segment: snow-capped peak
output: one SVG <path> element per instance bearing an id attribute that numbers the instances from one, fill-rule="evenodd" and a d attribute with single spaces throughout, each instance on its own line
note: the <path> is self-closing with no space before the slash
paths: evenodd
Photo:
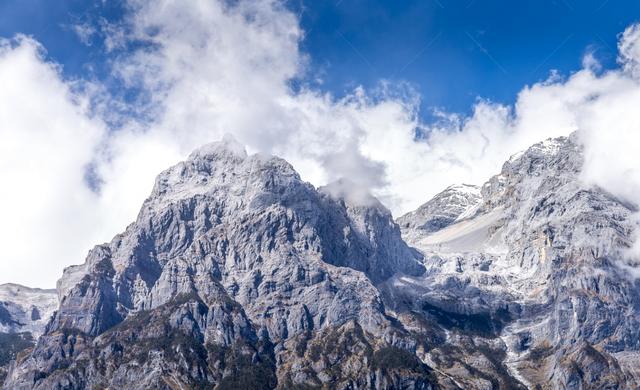
<path id="1" fill-rule="evenodd" d="M 418 229 L 425 233 L 429 233 L 437 231 L 460 219 L 462 215 L 467 215 L 473 208 L 480 204 L 482 199 L 480 187 L 468 184 L 456 184 L 448 187 L 416 210 L 397 219 L 397 223 L 404 229 Z"/>

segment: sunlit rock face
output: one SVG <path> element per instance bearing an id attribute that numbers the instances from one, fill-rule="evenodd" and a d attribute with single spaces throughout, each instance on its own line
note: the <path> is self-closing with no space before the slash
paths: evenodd
<path id="1" fill-rule="evenodd" d="M 303 181 L 286 161 L 273 157 L 249 155 L 231 140 L 199 148 L 185 161 L 158 175 L 152 194 L 144 203 L 136 221 L 110 243 L 94 247 L 84 265 L 68 268 L 59 284 L 61 303 L 35 351 L 18 364 L 4 385 L 9 388 L 51 388 L 57 386 L 139 388 L 224 385 L 232 388 L 330 384 L 345 388 L 360 387 L 427 389 L 435 382 L 432 371 L 415 356 L 416 340 L 385 314 L 382 299 L 375 286 L 397 273 L 418 276 L 424 272 L 421 254 L 405 245 L 389 211 L 373 198 L 364 203 L 330 186 L 320 191 Z M 335 368 L 338 361 L 345 361 L 341 371 Z M 336 349 L 321 349 L 330 341 Z"/>
<path id="2" fill-rule="evenodd" d="M 578 141 L 572 137 L 542 141 L 507 161 L 500 173 L 481 186 L 453 185 L 413 212 L 394 221 L 389 211 L 376 199 L 346 179 L 318 189 L 303 181 L 287 162 L 275 157 L 248 154 L 232 140 L 205 146 L 193 152 L 188 159 L 159 175 L 135 222 L 109 243 L 94 247 L 84 264 L 67 268 L 58 284 L 59 306 L 34 349 L 15 356 L 3 387 L 10 389 L 90 388 L 351 389 L 634 388 L 638 385 L 640 284 L 632 277 L 633 261 L 624 256 L 633 236 L 635 207 L 581 181 L 582 151 Z"/>

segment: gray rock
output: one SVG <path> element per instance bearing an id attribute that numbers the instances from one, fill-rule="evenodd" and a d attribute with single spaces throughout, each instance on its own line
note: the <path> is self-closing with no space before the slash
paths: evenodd
<path id="1" fill-rule="evenodd" d="M 442 229 L 460 220 L 470 216 L 482 200 L 481 192 L 479 187 L 467 184 L 451 185 L 414 211 L 408 213 L 396 219 L 401 228 L 407 231 L 414 231 L 426 233 L 431 233 Z"/>
<path id="2" fill-rule="evenodd" d="M 298 380 L 320 381 L 319 376 L 345 382 L 345 388 L 386 387 L 391 383 L 412 388 L 429 388 L 433 377 L 422 362 L 407 368 L 395 367 L 378 375 L 356 378 L 340 372 L 299 373 L 281 369 L 288 362 L 292 347 L 300 353 L 306 339 L 317 340 L 325 329 L 338 331 L 351 322 L 365 333 L 364 342 L 376 341 L 374 350 L 399 344 L 408 349 L 415 348 L 415 342 L 386 317 L 379 292 L 374 285 L 399 272 L 416 276 L 424 273 L 419 253 L 405 245 L 389 211 L 379 204 L 363 205 L 335 191 L 318 191 L 301 179 L 285 160 L 257 155 L 248 156 L 240 146 L 228 141 L 199 148 L 185 161 L 160 174 L 150 197 L 145 201 L 135 223 L 110 243 L 94 247 L 83 266 L 68 268 L 60 282 L 61 306 L 32 354 L 14 367 L 4 386 L 10 388 L 90 387 L 94 385 L 133 388 L 168 387 L 167 381 L 183 386 L 241 380 L 255 359 L 265 362 L 255 383 L 274 388 L 276 371 L 280 385 Z M 352 360 L 366 359 L 360 350 L 346 353 Z M 393 373 L 403 371 L 413 380 Z"/>

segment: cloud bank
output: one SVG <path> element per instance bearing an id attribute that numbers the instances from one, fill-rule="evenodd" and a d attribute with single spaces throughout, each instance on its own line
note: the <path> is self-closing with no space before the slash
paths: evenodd
<path id="1" fill-rule="evenodd" d="M 0 91 L 0 177 L 4 190 L 0 204 L 0 236 L 7 251 L 0 261 L 0 281 L 52 287 L 64 266 L 82 262 L 90 246 L 108 240 L 134 219 L 158 172 L 183 158 L 196 147 L 231 134 L 251 151 L 275 154 L 287 158 L 306 179 L 318 187 L 345 176 L 358 188 L 369 188 L 397 215 L 413 209 L 452 183 L 481 183 L 497 172 L 509 156 L 541 140 L 579 130 L 586 149 L 584 180 L 631 202 L 640 203 L 640 174 L 636 156 L 640 139 L 640 85 L 640 26 L 631 26 L 619 36 L 619 69 L 602 73 L 594 57 L 585 57 L 584 68 L 563 79 L 555 75 L 537 84 L 523 88 L 512 107 L 479 100 L 470 117 L 441 112 L 438 123 L 421 124 L 418 113 L 419 95 L 408 86 L 391 86 L 382 81 L 376 91 L 357 88 L 342 99 L 300 83 L 310 71 L 306 54 L 300 49 L 304 35 L 297 17 L 277 1 L 197 1 L 193 2 L 130 0 L 126 18 L 117 26 L 101 21 L 91 28 L 91 40 L 103 39 L 112 56 L 114 76 L 140 95 L 126 115 L 104 108 L 125 104 L 105 95 L 103 89 L 83 80 L 64 80 L 58 66 L 44 59 L 42 47 L 32 39 L 21 36 L 0 42 L 0 85 L 7 86 Z M 118 123 L 116 130 L 106 123 Z"/>
<path id="2" fill-rule="evenodd" d="M 87 250 L 87 241 L 100 238 L 92 228 L 103 221 L 94 206 L 99 200 L 85 183 L 85 170 L 105 134 L 105 128 L 88 116 L 87 101 L 73 92 L 74 84 L 61 81 L 60 71 L 56 66 L 43 60 L 43 48 L 30 38 L 19 36 L 12 40 L 0 40 L 0 157 L 0 181 L 1 185 L 0 206 L 0 238 L 3 250 L 0 259 L 0 282 L 12 281 L 50 286 L 61 271 L 61 265 L 78 262 L 78 256 Z"/>

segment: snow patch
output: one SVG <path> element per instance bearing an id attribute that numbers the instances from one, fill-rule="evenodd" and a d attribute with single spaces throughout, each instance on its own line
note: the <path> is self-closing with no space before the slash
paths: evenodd
<path id="1" fill-rule="evenodd" d="M 472 219 L 467 219 L 456 223 L 421 239 L 416 244 L 422 247 L 437 247 L 438 250 L 461 252 L 486 250 L 490 238 L 489 229 L 492 225 L 496 224 L 503 216 L 503 208 L 498 208 L 490 212 L 476 217 Z"/>
<path id="2" fill-rule="evenodd" d="M 0 323 L 0 331 L 5 332 L 31 332 L 35 338 L 40 336 L 49 320 L 58 306 L 58 298 L 55 290 L 49 290 L 30 288 L 15 284 L 5 284 L 0 286 L 0 301 L 10 316 L 10 321 L 7 323 Z"/>

